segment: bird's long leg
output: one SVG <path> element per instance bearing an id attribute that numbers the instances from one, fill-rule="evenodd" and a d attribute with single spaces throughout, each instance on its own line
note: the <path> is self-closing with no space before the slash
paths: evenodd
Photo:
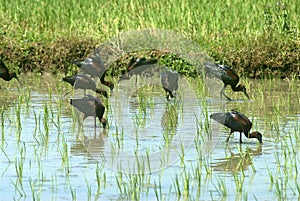
<path id="1" fill-rule="evenodd" d="M 23 87 L 22 83 L 20 81 L 18 78 L 19 77 L 15 77 L 17 80 L 21 88 Z"/>
<path id="2" fill-rule="evenodd" d="M 232 130 L 226 140 L 226 144 L 228 142 L 230 137 L 233 132 Z"/>
<path id="3" fill-rule="evenodd" d="M 96 114 L 94 117 L 94 133 L 96 136 Z"/>
<path id="4" fill-rule="evenodd" d="M 242 132 L 240 132 L 240 143 L 244 143 L 242 141 Z"/>
<path id="5" fill-rule="evenodd" d="M 226 97 L 225 90 L 227 85 L 224 85 L 224 86 L 221 91 L 220 95 L 222 98 L 222 95 L 227 98 L 227 100 L 231 101 L 231 100 L 227 95 Z"/>

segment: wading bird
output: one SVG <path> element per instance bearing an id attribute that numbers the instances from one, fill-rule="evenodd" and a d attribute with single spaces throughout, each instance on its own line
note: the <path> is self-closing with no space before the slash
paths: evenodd
<path id="1" fill-rule="evenodd" d="M 0 78 L 4 79 L 5 81 L 9 81 L 13 78 L 15 78 L 19 83 L 22 88 L 22 85 L 15 72 L 9 72 L 8 68 L 7 67 L 3 61 L 1 59 L 0 62 Z"/>
<path id="2" fill-rule="evenodd" d="M 230 102 L 231 100 L 227 95 L 226 97 L 225 90 L 227 85 L 230 85 L 233 91 L 235 92 L 242 91 L 249 100 L 251 100 L 250 99 L 246 91 L 246 90 L 245 86 L 241 84 L 237 85 L 239 81 L 239 77 L 236 72 L 232 69 L 225 65 L 221 65 L 210 62 L 206 62 L 204 65 L 204 66 L 206 73 L 214 75 L 217 78 L 223 81 L 224 85 L 220 93 L 220 96 L 224 95 Z"/>
<path id="3" fill-rule="evenodd" d="M 84 114 L 83 122 L 88 116 L 93 116 L 94 118 L 94 126 L 96 129 L 96 116 L 102 124 L 104 129 L 106 127 L 107 121 L 103 116 L 105 111 L 105 107 L 101 101 L 101 100 L 91 95 L 87 95 L 86 97 L 79 99 L 70 99 L 70 104 L 76 108 L 81 112 Z"/>
<path id="4" fill-rule="evenodd" d="M 112 82 L 108 81 L 105 80 L 106 70 L 105 66 L 99 55 L 97 53 L 97 55 L 89 57 L 84 60 L 73 61 L 72 63 L 79 67 L 82 71 L 92 76 L 93 77 L 99 77 L 100 81 L 102 84 L 108 86 L 112 91 L 114 87 L 114 85 Z"/>
<path id="5" fill-rule="evenodd" d="M 96 88 L 96 85 L 93 79 L 92 80 L 89 76 L 83 75 L 74 75 L 72 76 L 64 77 L 63 80 L 64 81 L 70 84 L 76 88 L 74 89 L 83 89 L 84 91 L 84 96 L 86 96 L 86 90 L 89 89 L 96 92 L 97 93 L 102 95 L 106 97 L 108 97 L 107 92 L 104 90 Z"/>
<path id="6" fill-rule="evenodd" d="M 127 71 L 131 71 L 131 70 L 140 66 L 146 65 L 155 64 L 157 63 L 157 59 L 148 59 L 148 61 L 145 57 L 139 58 L 132 57 L 130 61 L 127 65 Z"/>
<path id="7" fill-rule="evenodd" d="M 252 123 L 245 115 L 240 113 L 236 111 L 230 111 L 232 112 L 220 113 L 214 113 L 210 115 L 210 117 L 219 123 L 231 129 L 230 133 L 226 140 L 226 142 L 228 142 L 230 137 L 233 132 L 238 131 L 240 134 L 240 143 L 242 143 L 242 131 L 246 137 L 249 138 L 256 138 L 261 144 L 262 142 L 262 134 L 256 131 L 251 133 L 249 133 L 251 129 L 252 125 Z"/>
<path id="8" fill-rule="evenodd" d="M 178 88 L 178 78 L 179 80 L 178 73 L 176 71 L 166 70 L 161 73 L 161 82 L 162 86 L 166 93 L 166 97 L 169 102 L 169 97 L 173 98 L 176 97 L 176 92 Z"/>
<path id="9" fill-rule="evenodd" d="M 131 76 L 136 75 L 136 79 L 135 82 L 137 85 L 137 78 L 138 74 L 140 77 L 141 75 L 147 68 L 147 67 L 151 67 L 146 65 L 156 64 L 157 63 L 157 59 L 146 59 L 145 57 L 139 58 L 132 57 L 128 64 L 127 65 L 127 69 L 126 67 L 127 73 L 120 78 L 120 80 L 129 79 Z M 142 66 L 148 66 L 144 68 L 137 68 Z"/>

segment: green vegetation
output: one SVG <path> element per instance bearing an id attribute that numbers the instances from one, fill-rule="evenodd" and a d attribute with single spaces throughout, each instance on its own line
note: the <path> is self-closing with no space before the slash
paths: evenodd
<path id="1" fill-rule="evenodd" d="M 270 76 L 285 77 L 296 73 L 298 77 L 300 70 L 299 53 L 300 46 L 299 33 L 299 21 L 300 5 L 299 1 L 263 1 L 251 0 L 246 2 L 241 0 L 211 1 L 206 0 L 198 1 L 124 1 L 76 1 L 72 0 L 62 1 L 28 1 L 19 0 L 15 1 L 0 1 L 0 45 L 0 57 L 12 68 L 19 68 L 19 72 L 26 72 L 30 71 L 41 72 L 47 71 L 53 73 L 75 71 L 76 67 L 72 66 L 69 61 L 84 58 L 98 45 L 122 32 L 145 28 L 160 28 L 167 29 L 182 33 L 195 41 L 217 62 L 230 65 L 245 76 L 256 78 Z"/>

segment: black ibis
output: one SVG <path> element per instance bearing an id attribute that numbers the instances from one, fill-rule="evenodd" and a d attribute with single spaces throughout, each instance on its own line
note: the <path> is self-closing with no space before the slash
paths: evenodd
<path id="1" fill-rule="evenodd" d="M 79 67 L 82 71 L 92 76 L 93 77 L 99 77 L 101 83 L 107 86 L 113 91 L 114 85 L 112 82 L 108 81 L 105 80 L 106 70 L 105 66 L 99 55 L 94 55 L 96 56 L 91 57 L 93 56 L 87 58 L 84 60 L 73 61 L 72 63 Z"/>
<path id="2" fill-rule="evenodd" d="M 97 116 L 99 120 L 102 124 L 104 129 L 106 127 L 107 121 L 104 117 L 103 119 L 103 115 L 105 111 L 105 107 L 101 101 L 101 100 L 91 95 L 87 95 L 83 98 L 79 99 L 70 99 L 70 104 L 76 108 L 81 112 L 84 114 L 83 122 L 88 116 L 93 116 L 94 118 L 94 125 L 96 129 L 96 118 Z"/>
<path id="3" fill-rule="evenodd" d="M 246 88 L 245 86 L 241 84 L 237 85 L 239 81 L 239 77 L 236 72 L 236 71 L 229 67 L 225 65 L 216 64 L 212 62 L 206 62 L 204 65 L 204 66 L 206 73 L 212 74 L 217 78 L 223 81 L 224 85 L 220 93 L 220 96 L 224 95 L 230 102 L 231 100 L 225 93 L 225 89 L 227 85 L 230 85 L 233 91 L 235 92 L 242 91 L 249 100 L 251 100 L 250 99 L 247 93 Z"/>
<path id="4" fill-rule="evenodd" d="M 9 72 L 8 68 L 7 67 L 3 61 L 1 59 L 0 62 L 0 78 L 4 79 L 5 81 L 9 81 L 13 78 L 15 78 L 19 83 L 21 87 L 22 85 L 15 72 Z"/>
<path id="5" fill-rule="evenodd" d="M 76 88 L 74 89 L 83 89 L 84 91 L 84 95 L 86 95 L 86 89 L 89 89 L 96 92 L 97 93 L 102 95 L 106 97 L 108 97 L 107 92 L 104 90 L 96 88 L 96 85 L 93 79 L 92 80 L 89 76 L 83 75 L 74 75 L 72 76 L 68 76 L 63 78 L 63 82 L 64 81 L 70 84 Z"/>
<path id="6" fill-rule="evenodd" d="M 122 76 L 121 79 L 121 80 L 125 79 L 129 79 L 131 76 L 136 75 L 136 79 L 135 83 L 137 83 L 137 76 L 142 74 L 147 68 L 139 68 L 137 67 L 145 66 L 158 63 L 157 62 L 157 59 L 147 59 L 144 57 L 138 58 L 134 57 L 133 56 L 127 65 L 126 69 L 128 73 Z"/>
<path id="7" fill-rule="evenodd" d="M 227 139 L 226 138 L 226 142 L 228 142 L 230 137 L 233 132 L 238 131 L 240 134 L 240 143 L 242 143 L 242 131 L 246 137 L 249 138 L 256 138 L 261 144 L 262 142 L 262 134 L 256 131 L 251 133 L 249 133 L 251 129 L 252 125 L 252 122 L 243 114 L 237 111 L 230 111 L 232 112 L 220 113 L 214 113 L 210 115 L 210 117 L 219 123 L 231 129 L 230 133 Z"/>
<path id="8" fill-rule="evenodd" d="M 128 64 L 127 65 L 127 71 L 129 71 L 140 66 L 146 65 L 155 64 L 157 63 L 157 59 L 146 59 L 145 57 L 139 58 L 132 57 Z"/>
<path id="9" fill-rule="evenodd" d="M 166 97 L 169 102 L 169 97 L 174 98 L 176 96 L 176 92 L 178 88 L 178 78 L 179 80 L 178 73 L 175 71 L 170 70 L 166 70 L 161 73 L 161 82 L 162 86 L 166 93 Z"/>

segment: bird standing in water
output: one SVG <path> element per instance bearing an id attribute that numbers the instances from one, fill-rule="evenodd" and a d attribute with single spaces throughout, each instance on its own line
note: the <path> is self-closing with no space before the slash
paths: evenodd
<path id="1" fill-rule="evenodd" d="M 79 67 L 82 71 L 92 76 L 93 77 L 99 77 L 101 83 L 107 86 L 113 91 L 114 85 L 112 82 L 108 81 L 105 80 L 106 70 L 105 66 L 103 62 L 98 54 L 86 58 L 87 59 L 83 60 L 73 61 L 72 63 Z"/>
<path id="2" fill-rule="evenodd" d="M 220 113 L 214 113 L 210 115 L 210 117 L 219 123 L 231 129 L 230 133 L 226 140 L 226 142 L 228 142 L 230 137 L 233 132 L 238 131 L 240 134 L 240 143 L 242 143 L 242 131 L 246 137 L 249 138 L 256 138 L 261 144 L 262 142 L 262 134 L 256 131 L 251 133 L 249 133 L 251 129 L 252 125 L 252 122 L 243 114 L 237 111 L 230 111 L 232 112 Z"/>
<path id="3" fill-rule="evenodd" d="M 217 78 L 223 81 L 224 85 L 220 93 L 221 98 L 223 94 L 230 102 L 231 100 L 227 95 L 226 97 L 225 90 L 227 85 L 230 85 L 233 91 L 235 92 L 242 91 L 249 100 L 251 100 L 250 99 L 247 93 L 246 88 L 245 86 L 241 84 L 237 85 L 239 81 L 239 77 L 236 72 L 232 69 L 225 65 L 221 65 L 210 62 L 206 62 L 204 65 L 204 66 L 206 73 L 211 74 L 212 74 Z"/>
<path id="4" fill-rule="evenodd" d="M 170 96 L 172 98 L 176 97 L 176 92 L 178 88 L 178 78 L 179 80 L 178 73 L 176 71 L 166 70 L 161 73 L 161 82 L 162 86 L 166 93 L 166 97 L 169 102 L 170 98 L 169 100 Z"/>
<path id="5" fill-rule="evenodd" d="M 15 78 L 19 83 L 22 88 L 22 85 L 15 72 L 9 72 L 8 68 L 7 67 L 3 61 L 1 59 L 0 62 L 0 78 L 4 79 L 5 81 L 9 81 L 13 78 Z"/>
<path id="6" fill-rule="evenodd" d="M 91 95 L 87 95 L 86 97 L 79 99 L 70 99 L 70 104 L 76 108 L 81 112 L 84 114 L 83 122 L 88 116 L 93 116 L 94 118 L 94 126 L 96 130 L 96 116 L 102 124 L 104 129 L 106 127 L 107 121 L 103 116 L 105 111 L 105 107 L 101 101 L 101 100 Z"/>
<path id="7" fill-rule="evenodd" d="M 64 81 L 71 84 L 71 85 L 75 87 L 75 89 L 83 89 L 84 91 L 84 96 L 86 96 L 86 89 L 89 89 L 96 92 L 97 93 L 102 95 L 106 97 L 107 98 L 108 96 L 106 91 L 101 89 L 96 88 L 96 85 L 93 79 L 92 80 L 89 76 L 83 75 L 74 75 L 72 76 L 64 77 L 63 80 Z"/>

